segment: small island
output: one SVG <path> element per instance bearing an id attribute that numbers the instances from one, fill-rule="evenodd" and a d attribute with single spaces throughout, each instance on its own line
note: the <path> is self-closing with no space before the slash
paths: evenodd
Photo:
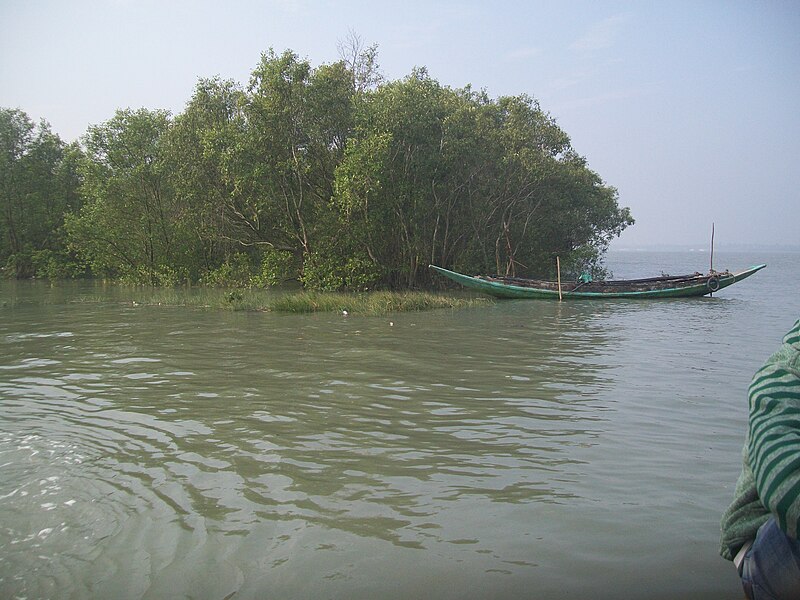
<path id="1" fill-rule="evenodd" d="M 527 95 L 493 98 L 470 87 L 454 89 L 439 83 L 422 67 L 400 80 L 386 81 L 377 66 L 377 47 L 362 47 L 356 39 L 337 62 L 314 67 L 292 51 L 263 53 L 247 85 L 219 78 L 201 79 L 181 114 L 147 108 L 118 110 L 107 122 L 91 126 L 79 142 L 64 143 L 44 121 L 37 125 L 20 109 L 0 109 L 3 130 L 2 203 L 0 210 L 0 265 L 5 276 L 18 279 L 88 277 L 146 286 L 200 285 L 226 288 L 231 305 L 242 305 L 243 291 L 297 282 L 306 293 L 433 290 L 444 284 L 426 267 L 430 262 L 460 271 L 548 277 L 554 274 L 556 255 L 565 271 L 602 273 L 602 259 L 609 242 L 633 222 L 629 210 L 618 205 L 617 192 L 589 168 L 555 120 Z M 439 306 L 428 300 L 387 302 L 393 306 Z"/>

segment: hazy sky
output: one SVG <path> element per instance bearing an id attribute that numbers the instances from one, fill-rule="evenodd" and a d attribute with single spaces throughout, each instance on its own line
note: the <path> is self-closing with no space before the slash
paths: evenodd
<path id="1" fill-rule="evenodd" d="M 398 2 L 333 0 L 192 1 L 146 0 L 68 1 L 0 0 L 0 106 L 21 108 L 36 120 L 44 117 L 67 142 L 79 138 L 89 125 L 109 120 L 117 108 L 166 108 L 178 114 L 190 97 L 198 78 L 218 75 L 246 83 L 263 50 L 290 48 L 316 65 L 337 60 L 337 43 L 353 29 L 368 43 L 378 43 L 381 68 L 388 79 L 404 77 L 416 66 L 425 66 L 443 85 L 485 88 L 492 97 L 525 93 L 536 98 L 571 137 L 574 146 L 607 183 L 619 189 L 620 203 L 630 207 L 637 221 L 614 246 L 631 246 L 678 243 L 707 247 L 712 221 L 716 223 L 716 243 L 800 244 L 800 1 L 581 1 L 503 2 L 408 0 Z"/>

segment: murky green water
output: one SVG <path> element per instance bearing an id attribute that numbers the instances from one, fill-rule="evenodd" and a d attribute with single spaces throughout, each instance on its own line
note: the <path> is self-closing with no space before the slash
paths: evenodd
<path id="1" fill-rule="evenodd" d="M 635 302 L 507 301 L 485 308 L 364 318 L 336 314 L 294 316 L 76 302 L 81 297 L 105 292 L 89 285 L 0 284 L 0 596 L 7 598 L 731 598 L 741 595 L 733 568 L 717 556 L 719 516 L 730 498 L 738 471 L 746 415 L 745 390 L 752 374 L 800 314 L 799 255 L 728 256 L 731 269 L 767 261 L 769 268 L 711 299 Z M 614 254 L 611 266 L 619 277 L 702 269 L 705 257 L 647 254 Z"/>

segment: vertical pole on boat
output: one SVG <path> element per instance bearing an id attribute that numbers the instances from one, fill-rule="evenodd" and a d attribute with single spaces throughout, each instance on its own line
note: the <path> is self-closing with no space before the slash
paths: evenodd
<path id="1" fill-rule="evenodd" d="M 563 300 L 562 295 L 561 277 L 560 264 L 560 259 L 557 255 L 557 274 L 558 282 L 559 300 L 561 301 Z"/>
<path id="2" fill-rule="evenodd" d="M 713 265 L 714 243 L 714 222 L 712 222 L 711 246 L 710 257 L 710 269 L 713 273 Z"/>
<path id="3" fill-rule="evenodd" d="M 714 241 L 714 233 L 715 231 L 714 222 L 712 222 L 711 246 L 710 251 L 710 271 L 709 276 L 713 275 L 714 270 L 713 269 L 713 263 Z M 708 296 L 713 297 L 713 292 L 710 292 Z"/>

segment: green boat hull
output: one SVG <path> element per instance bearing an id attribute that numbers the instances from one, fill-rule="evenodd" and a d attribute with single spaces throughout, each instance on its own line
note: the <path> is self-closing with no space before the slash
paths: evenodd
<path id="1" fill-rule="evenodd" d="M 589 284 L 563 283 L 561 293 L 563 299 L 627 298 L 632 299 L 679 298 L 705 296 L 716 292 L 748 277 L 766 266 L 762 264 L 737 273 L 718 273 L 669 278 L 669 277 L 638 280 L 595 282 Z M 506 278 L 474 277 L 448 270 L 431 264 L 431 269 L 465 287 L 499 298 L 559 299 L 558 283 L 553 282 L 526 280 L 511 280 Z"/>

